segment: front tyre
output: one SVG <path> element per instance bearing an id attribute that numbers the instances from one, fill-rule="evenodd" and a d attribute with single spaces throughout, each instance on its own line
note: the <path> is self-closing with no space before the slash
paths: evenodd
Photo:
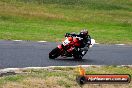
<path id="1" fill-rule="evenodd" d="M 52 59 L 54 59 L 58 57 L 59 55 L 60 57 L 60 50 L 57 46 L 56 48 L 52 50 L 49 54 L 49 58 Z"/>

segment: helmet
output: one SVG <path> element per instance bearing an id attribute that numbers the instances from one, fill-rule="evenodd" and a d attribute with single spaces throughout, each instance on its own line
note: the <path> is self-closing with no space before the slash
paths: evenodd
<path id="1" fill-rule="evenodd" d="M 80 35 L 82 37 L 86 37 L 88 35 L 88 31 L 85 29 L 83 30 L 81 30 Z"/>

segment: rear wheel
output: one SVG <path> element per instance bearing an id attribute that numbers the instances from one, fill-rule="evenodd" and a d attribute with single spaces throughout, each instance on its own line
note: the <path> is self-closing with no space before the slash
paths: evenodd
<path id="1" fill-rule="evenodd" d="M 75 51 L 73 54 L 74 59 L 76 59 L 81 60 L 83 56 L 80 54 L 80 52 Z"/>
<path id="2" fill-rule="evenodd" d="M 74 57 L 73 55 L 74 59 L 78 60 L 82 60 L 82 56 L 80 55 L 74 55 Z"/>
<path id="3" fill-rule="evenodd" d="M 52 50 L 49 54 L 49 58 L 52 59 L 54 59 L 58 57 L 59 55 L 60 57 L 60 50 L 57 46 L 56 48 Z"/>
<path id="4" fill-rule="evenodd" d="M 86 53 L 87 53 L 87 51 L 83 51 L 79 50 L 81 51 L 74 51 L 73 57 L 76 59 L 77 59 L 81 60 Z"/>

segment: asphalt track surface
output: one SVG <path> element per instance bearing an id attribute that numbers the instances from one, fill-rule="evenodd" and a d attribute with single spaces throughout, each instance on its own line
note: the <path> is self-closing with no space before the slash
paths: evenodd
<path id="1" fill-rule="evenodd" d="M 28 41 L 7 41 L 1 40 L 0 43 L 0 68 L 13 68 L 30 67 L 36 67 L 53 66 L 67 66 L 84 65 L 132 65 L 132 46 L 126 45 L 104 45 L 98 44 L 100 45 L 95 45 L 91 48 L 90 48 L 88 52 L 83 58 L 83 60 L 78 61 L 71 58 L 64 58 L 60 57 L 54 60 L 48 58 L 48 54 L 52 49 L 56 47 L 58 43 L 51 43 L 47 42 L 43 43 Z"/>

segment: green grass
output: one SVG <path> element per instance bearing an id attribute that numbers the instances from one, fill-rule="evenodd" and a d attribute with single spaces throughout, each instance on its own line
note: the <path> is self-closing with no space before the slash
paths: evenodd
<path id="1" fill-rule="evenodd" d="M 116 43 L 121 43 L 132 44 L 132 0 L 0 0 L 0 39 L 9 40 L 17 39 L 26 40 L 31 40 L 35 41 L 39 40 L 54 41 L 61 41 L 63 37 L 64 39 L 64 34 L 67 32 L 79 32 L 81 29 L 86 28 L 90 31 L 90 35 L 97 41 L 95 42 L 111 44 Z"/>
<path id="2" fill-rule="evenodd" d="M 42 69 L 36 69 L 22 70 L 21 68 L 21 74 L 6 76 L 0 77 L 0 88 L 80 88 L 80 87 L 77 83 L 75 79 L 76 79 L 76 77 L 79 73 L 77 69 L 78 68 L 66 67 L 54 67 L 56 68 Z M 130 74 L 132 77 L 132 67 L 127 67 L 109 66 L 104 66 L 98 67 L 94 66 L 90 66 L 86 68 L 85 67 L 86 73 L 87 74 Z M 132 82 L 129 84 L 95 84 L 97 85 L 93 84 L 84 85 L 83 88 L 120 88 L 121 85 L 121 88 L 131 88 L 132 86 Z"/>

